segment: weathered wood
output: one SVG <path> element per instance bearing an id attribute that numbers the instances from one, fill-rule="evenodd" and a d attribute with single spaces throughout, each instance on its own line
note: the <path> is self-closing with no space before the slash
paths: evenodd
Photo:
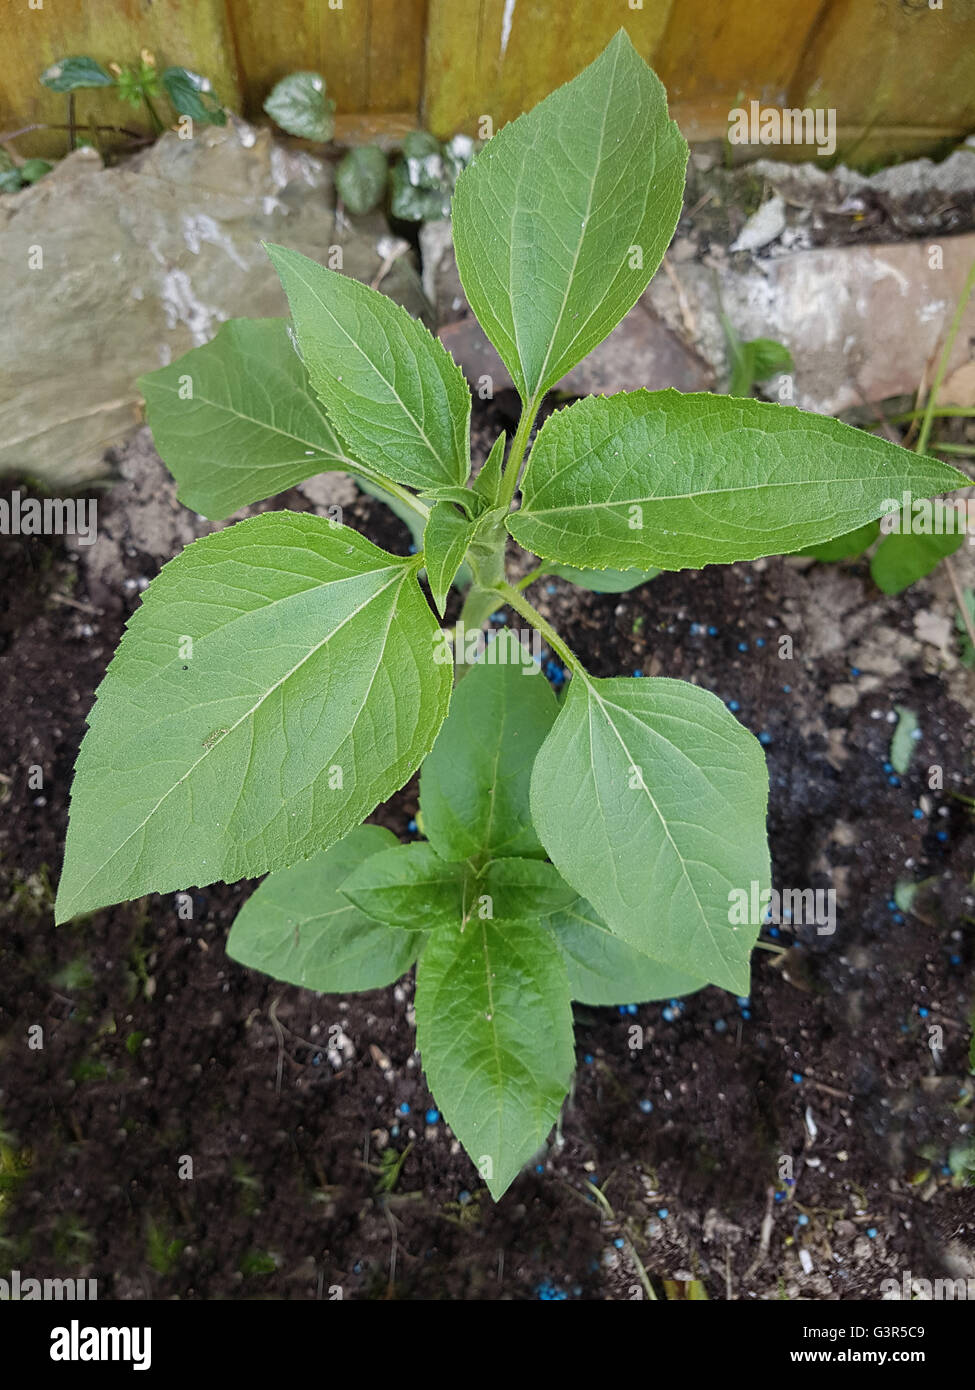
<path id="1" fill-rule="evenodd" d="M 39 86 L 39 74 L 57 58 L 86 52 L 103 63 L 132 63 L 147 46 L 162 66 L 179 63 L 206 74 L 227 106 L 260 120 L 262 103 L 274 81 L 299 68 L 320 70 L 338 107 L 337 136 L 354 142 L 379 134 L 387 143 L 421 120 L 443 138 L 463 129 L 477 135 L 480 118 L 488 115 L 495 131 L 590 62 L 622 23 L 668 87 L 672 111 L 690 140 L 724 138 L 731 108 L 755 99 L 766 105 L 834 107 L 841 154 L 858 161 L 933 150 L 975 127 L 975 0 L 944 0 L 942 10 L 906 0 L 704 0 L 620 0 L 613 4 L 561 0 L 153 0 L 0 0 L 3 46 L 0 132 L 66 117 L 67 99 Z M 144 114 L 122 105 L 111 92 L 81 92 L 77 98 L 78 116 L 149 132 Z M 16 142 L 21 154 L 61 155 L 68 141 L 61 132 L 35 132 Z M 781 157 L 808 157 L 808 149 L 780 147 Z M 734 157 L 771 151 L 737 146 Z"/>

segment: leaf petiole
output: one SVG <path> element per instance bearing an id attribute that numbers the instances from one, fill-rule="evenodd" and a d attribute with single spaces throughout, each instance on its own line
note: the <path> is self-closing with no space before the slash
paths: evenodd
<path id="1" fill-rule="evenodd" d="M 573 673 L 585 677 L 587 673 L 583 665 L 555 630 L 547 621 L 524 597 L 516 588 L 505 581 L 496 586 L 506 603 L 536 628 Z"/>

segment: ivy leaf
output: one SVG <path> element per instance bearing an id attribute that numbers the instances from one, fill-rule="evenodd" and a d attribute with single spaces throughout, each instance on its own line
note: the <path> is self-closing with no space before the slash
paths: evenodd
<path id="1" fill-rule="evenodd" d="M 447 596 L 478 528 L 478 523 L 463 516 L 450 501 L 438 501 L 432 508 L 424 530 L 423 545 L 424 564 L 437 610 L 443 617 Z"/>
<path id="2" fill-rule="evenodd" d="M 523 401 L 536 401 L 611 332 L 641 295 L 659 265 L 675 228 L 682 205 L 687 145 L 668 115 L 665 89 L 621 29 L 600 56 L 577 77 L 496 134 L 457 181 L 453 204 L 453 230 L 459 276 L 474 312 L 504 362 Z"/>
<path id="3" fill-rule="evenodd" d="M 878 588 L 887 595 L 898 594 L 931 572 L 946 557 L 958 550 L 965 541 L 965 531 L 954 523 L 948 522 L 957 529 L 948 529 L 939 534 L 914 534 L 907 530 L 886 535 L 872 556 L 870 565 L 871 575 Z M 965 483 L 952 485 L 963 486 L 971 482 L 966 478 Z"/>
<path id="4" fill-rule="evenodd" d="M 672 389 L 587 398 L 547 418 L 535 442 L 522 488 L 523 507 L 509 519 L 509 529 L 521 545 L 544 558 L 581 567 L 692 568 L 787 553 L 834 538 L 891 511 L 891 500 L 906 491 L 922 496 L 967 484 L 967 478 L 955 469 L 829 418 L 772 403 L 707 394 L 682 394 Z"/>
<path id="5" fill-rule="evenodd" d="M 536 663 L 525 664 L 526 651 L 508 630 L 499 633 L 480 660 L 461 678 L 453 695 L 450 713 L 421 771 L 420 802 L 424 831 L 436 850 L 444 859 L 469 860 L 477 865 L 504 856 L 544 858 L 545 852 L 532 821 L 528 795 L 532 769 L 537 754 L 556 719 L 559 703 Z"/>
<path id="6" fill-rule="evenodd" d="M 229 958 L 278 980 L 323 993 L 343 993 L 385 987 L 401 977 L 415 960 L 422 937 L 371 921 L 337 891 L 341 884 L 360 863 L 397 842 L 390 831 L 372 824 L 358 827 L 328 850 L 316 852 L 307 860 L 268 875 L 235 918 L 226 946 Z"/>
<path id="7" fill-rule="evenodd" d="M 40 77 L 40 82 L 52 91 L 59 92 L 68 92 L 80 89 L 92 89 L 116 85 L 116 79 L 92 58 L 85 56 L 71 56 L 60 60 L 49 66 Z"/>
<path id="8" fill-rule="evenodd" d="M 437 625 L 415 578 L 416 564 L 385 553 L 349 529 L 304 514 L 267 513 L 197 541 L 162 569 L 131 620 L 97 695 L 76 767 L 65 861 L 55 910 L 59 921 L 121 900 L 285 868 L 342 838 L 408 779 L 430 748 L 447 711 L 451 671 L 422 656 L 433 648 Z"/>
<path id="9" fill-rule="evenodd" d="M 545 562 L 544 575 L 559 577 L 580 587 L 596 593 L 613 594 L 627 592 L 655 578 L 661 571 L 655 568 L 644 570 L 617 570 L 609 568 L 602 570 L 586 570 L 554 562 Z"/>
<path id="10" fill-rule="evenodd" d="M 335 177 L 337 191 L 347 209 L 354 215 L 363 215 L 372 211 L 381 201 L 386 191 L 388 176 L 387 156 L 377 145 L 365 145 L 350 149 L 337 166 Z"/>
<path id="11" fill-rule="evenodd" d="M 440 928 L 458 929 L 472 917 L 503 918 L 538 917 L 558 910 L 575 896 L 551 864 L 537 860 L 501 858 L 486 865 L 479 873 L 468 863 L 444 862 L 429 844 L 422 842 L 388 848 L 360 865 L 342 885 L 342 893 L 371 919 L 410 931 L 431 931 Z"/>
<path id="12" fill-rule="evenodd" d="M 326 96 L 326 84 L 324 78 L 316 72 L 300 71 L 287 76 L 275 84 L 262 109 L 284 130 L 292 135 L 323 143 L 331 140 L 334 130 L 334 118 L 335 102 Z"/>
<path id="13" fill-rule="evenodd" d="M 283 319 L 238 319 L 225 322 L 211 342 L 184 355 L 174 363 L 139 379 L 156 446 L 177 482 L 179 500 L 208 518 L 222 520 L 243 506 L 277 494 L 322 471 L 362 469 L 346 453 L 314 394 Z"/>
<path id="14" fill-rule="evenodd" d="M 768 890 L 770 875 L 765 823 L 768 784 L 763 753 L 757 740 L 738 723 L 715 696 L 685 682 L 662 678 L 593 679 L 576 675 L 553 728 L 536 759 L 531 786 L 531 807 L 539 837 L 562 876 L 588 900 L 613 933 L 662 964 L 740 994 L 748 993 L 750 951 L 759 933 L 761 912 L 751 913 L 752 883 L 758 896 Z"/>
<path id="15" fill-rule="evenodd" d="M 445 1118 L 472 1159 L 495 1200 L 499 1200 L 523 1166 L 541 1146 L 559 1114 L 574 1066 L 571 1007 L 565 967 L 551 934 L 535 922 L 472 920 L 462 932 L 455 929 L 438 932 L 429 941 L 418 964 L 416 994 L 417 1041 L 428 1083 Z"/>
<path id="16" fill-rule="evenodd" d="M 222 126 L 226 124 L 226 113 L 213 92 L 209 79 L 183 67 L 173 66 L 164 70 L 161 75 L 161 82 L 177 114 L 190 117 L 194 122 Z"/>
<path id="17" fill-rule="evenodd" d="M 392 480 L 422 489 L 464 483 L 470 470 L 469 431 L 471 396 L 461 370 L 436 338 L 400 305 L 348 276 L 326 269 L 301 254 L 276 246 L 266 247 L 287 294 L 302 355 L 313 386 L 324 403 L 331 422 L 352 453 Z"/>
<path id="18" fill-rule="evenodd" d="M 689 994 L 703 987 L 706 983 L 672 967 L 663 965 L 640 952 L 609 930 L 589 903 L 577 896 L 570 905 L 546 919 L 545 925 L 553 931 L 566 964 L 571 996 L 576 1002 L 596 1006 L 604 1006 L 643 1002 Z"/>

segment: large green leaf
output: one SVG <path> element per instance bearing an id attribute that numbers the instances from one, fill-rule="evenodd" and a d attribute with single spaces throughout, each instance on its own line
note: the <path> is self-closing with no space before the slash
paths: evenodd
<path id="1" fill-rule="evenodd" d="M 586 568 L 658 568 L 672 570 L 792 552 L 849 532 L 890 510 L 890 500 L 907 491 L 922 496 L 962 486 L 968 480 L 953 468 L 831 419 L 777 404 L 671 390 L 590 397 L 548 417 L 536 440 L 522 487 L 523 507 L 509 520 L 509 529 L 522 546 L 545 558 Z"/>
<path id="2" fill-rule="evenodd" d="M 447 596 L 478 528 L 478 523 L 465 517 L 451 501 L 442 500 L 434 504 L 426 524 L 423 540 L 424 561 L 433 598 L 438 611 L 443 615 Z"/>
<path id="3" fill-rule="evenodd" d="M 535 663 L 525 665 L 523 649 L 511 631 L 500 632 L 481 660 L 464 675 L 454 692 L 450 713 L 421 772 L 420 803 L 425 833 L 442 858 L 482 863 L 500 856 L 544 857 L 545 852 L 533 827 L 529 802 L 529 787 L 533 762 L 556 718 L 558 706 L 554 693 Z"/>
<path id="4" fill-rule="evenodd" d="M 551 934 L 534 922 L 473 920 L 463 930 L 444 930 L 431 937 L 418 964 L 416 994 L 417 1041 L 428 1083 L 444 1116 L 481 1173 L 495 1201 L 501 1197 L 521 1168 L 540 1147 L 558 1116 L 574 1066 L 571 1008 L 565 967 Z"/>
<path id="5" fill-rule="evenodd" d="M 523 401 L 535 401 L 607 336 L 641 295 L 664 255 L 681 211 L 687 147 L 675 123 L 668 119 L 665 89 L 621 30 L 597 59 L 576 78 L 497 133 L 458 180 L 453 202 L 453 231 L 459 275 L 473 311 L 500 354 Z"/>
<path id="6" fill-rule="evenodd" d="M 223 519 L 244 506 L 283 491 L 322 471 L 360 468 L 345 452 L 310 386 L 306 372 L 289 336 L 285 319 L 238 319 L 224 323 L 211 343 L 188 352 L 175 362 L 139 379 L 156 446 L 176 480 L 180 501 L 208 518 Z"/>
<path id="7" fill-rule="evenodd" d="M 271 873 L 249 899 L 234 921 L 226 946 L 230 958 L 279 980 L 324 993 L 343 993 L 384 987 L 402 976 L 415 959 L 423 937 L 374 922 L 337 891 L 342 883 L 363 860 L 397 843 L 390 830 L 368 824 L 355 829 L 340 842 L 291 867 Z"/>
<path id="8" fill-rule="evenodd" d="M 760 743 L 738 723 L 715 696 L 685 682 L 661 678 L 593 679 L 575 676 L 558 719 L 536 759 L 531 786 L 531 803 L 536 828 L 554 864 L 616 934 L 662 964 L 744 995 L 749 987 L 748 959 L 760 926 L 760 913 L 739 925 L 739 893 L 761 895 L 769 886 L 769 861 L 765 827 L 768 779 Z"/>
<path id="9" fill-rule="evenodd" d="M 416 564 L 388 555 L 352 531 L 310 515 L 268 513 L 195 542 L 160 571 L 133 617 L 98 693 L 77 763 L 64 867 L 57 900 L 58 921 L 124 899 L 283 868 L 342 838 L 407 779 L 431 747 L 450 701 L 450 670 L 428 659 L 436 633 L 436 622 L 416 581 Z"/>
<path id="10" fill-rule="evenodd" d="M 591 1005 L 619 1005 L 673 997 L 694 992 L 707 983 L 659 962 L 640 952 L 609 930 L 589 903 L 577 896 L 570 905 L 546 919 L 545 924 L 553 931 L 566 964 L 572 1000 Z"/>
<path id="11" fill-rule="evenodd" d="M 388 478 L 418 488 L 464 484 L 470 470 L 469 420 L 472 400 L 463 374 L 442 344 L 401 306 L 350 277 L 325 268 L 301 254 L 276 246 L 267 248 L 287 294 L 303 359 L 313 386 L 325 404 L 330 420 L 353 454 Z"/>
<path id="12" fill-rule="evenodd" d="M 360 865 L 342 885 L 342 893 L 371 919 L 410 931 L 428 931 L 440 928 L 458 928 L 472 917 L 513 919 L 543 916 L 566 907 L 575 895 L 551 864 L 538 860 L 511 858 L 493 860 L 478 872 L 470 863 L 444 862 L 429 843 L 419 843 L 388 848 Z"/>

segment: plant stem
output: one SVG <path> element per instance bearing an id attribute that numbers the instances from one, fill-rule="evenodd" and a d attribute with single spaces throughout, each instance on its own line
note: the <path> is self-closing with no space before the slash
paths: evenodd
<path id="1" fill-rule="evenodd" d="M 973 648 L 975 648 L 975 624 L 958 577 L 957 571 L 952 560 L 952 555 L 944 556 L 944 562 L 962 620 Z"/>
<path id="2" fill-rule="evenodd" d="M 952 417 L 975 418 L 975 408 L 955 406 L 935 407 L 932 413 L 937 417 Z M 909 423 L 922 418 L 926 413 L 927 407 L 893 415 L 888 418 L 888 423 L 893 424 Z"/>
<path id="3" fill-rule="evenodd" d="M 510 584 L 503 582 L 496 587 L 507 604 L 517 612 L 539 631 L 551 647 L 562 659 L 564 663 L 572 672 L 585 678 L 587 673 L 581 662 L 564 642 L 548 621 Z"/>
<path id="4" fill-rule="evenodd" d="M 975 444 L 940 443 L 936 441 L 930 445 L 930 450 L 936 453 L 945 453 L 954 455 L 967 456 L 975 455 Z"/>
<path id="5" fill-rule="evenodd" d="M 498 505 L 506 510 L 510 509 L 517 487 L 518 479 L 531 430 L 533 426 L 538 407 L 537 402 L 533 400 L 524 406 L 512 444 L 511 449 L 504 473 L 500 492 Z"/>
<path id="6" fill-rule="evenodd" d="M 538 579 L 544 575 L 545 571 L 544 565 L 540 565 L 521 578 L 514 587 L 520 592 L 522 592 Z"/>
<path id="7" fill-rule="evenodd" d="M 365 465 L 353 460 L 348 460 L 349 466 L 349 471 L 353 476 L 357 473 L 374 485 L 388 492 L 413 510 L 425 521 L 429 518 L 430 508 L 409 490 L 373 471 Z"/>
<path id="8" fill-rule="evenodd" d="M 152 125 L 156 134 L 161 134 L 164 129 L 164 125 L 155 108 L 147 92 L 143 90 L 142 94 L 145 105 L 149 114 Z"/>
<path id="9" fill-rule="evenodd" d="M 933 383 L 929 393 L 916 446 L 916 453 L 925 454 L 932 426 L 939 391 L 943 381 L 952 349 L 959 330 L 964 312 L 975 284 L 975 261 L 970 268 L 949 329 Z"/>

